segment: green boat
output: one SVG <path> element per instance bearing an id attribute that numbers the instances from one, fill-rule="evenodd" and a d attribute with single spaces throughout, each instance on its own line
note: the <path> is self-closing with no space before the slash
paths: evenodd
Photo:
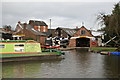
<path id="1" fill-rule="evenodd" d="M 30 41 L 20 40 L 16 40 L 12 41 L 14 40 L 6 41 L 8 40 L 2 40 L 4 41 L 0 41 L 0 55 L 1 53 L 0 58 L 0 62 L 16 61 L 26 60 L 30 60 L 43 59 L 43 58 L 47 59 L 49 58 L 53 59 L 53 57 L 59 57 L 65 54 L 64 53 L 64 52 L 59 51 L 55 50 L 43 51 L 41 49 L 40 43 L 39 43 L 35 41 Z"/>

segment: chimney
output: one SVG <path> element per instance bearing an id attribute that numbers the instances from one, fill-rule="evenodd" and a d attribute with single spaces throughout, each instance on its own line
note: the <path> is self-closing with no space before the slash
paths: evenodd
<path id="1" fill-rule="evenodd" d="M 24 29 L 26 29 L 27 25 L 27 23 L 24 23 Z"/>

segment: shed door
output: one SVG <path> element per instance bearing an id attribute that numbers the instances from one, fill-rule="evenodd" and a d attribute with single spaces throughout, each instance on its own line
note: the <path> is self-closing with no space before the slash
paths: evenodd
<path id="1" fill-rule="evenodd" d="M 77 38 L 76 41 L 76 47 L 90 47 L 90 39 L 88 38 Z"/>

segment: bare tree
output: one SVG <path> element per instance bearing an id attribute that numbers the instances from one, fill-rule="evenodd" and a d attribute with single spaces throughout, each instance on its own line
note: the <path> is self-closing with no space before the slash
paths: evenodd
<path id="1" fill-rule="evenodd" d="M 105 13 L 100 13 L 97 18 L 97 20 L 101 23 L 99 24 L 106 26 L 101 29 L 101 30 L 105 31 L 105 34 L 110 38 L 108 39 L 112 39 L 112 41 L 118 46 L 116 47 L 120 47 L 120 2 L 116 4 L 115 3 L 113 10 L 112 9 L 112 14 L 108 15 L 104 14 Z M 116 39 L 113 40 L 112 38 L 114 38 L 112 37 L 116 36 Z"/>

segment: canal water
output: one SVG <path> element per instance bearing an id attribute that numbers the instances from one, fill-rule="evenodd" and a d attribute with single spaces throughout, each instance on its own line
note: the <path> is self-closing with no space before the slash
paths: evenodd
<path id="1" fill-rule="evenodd" d="M 79 50 L 81 49 L 77 50 L 65 51 L 65 59 L 46 60 L 39 61 L 41 60 L 33 61 L 29 61 L 15 62 L 11 62 L 3 63 L 2 66 L 2 77 L 5 78 L 118 78 L 120 75 L 120 56 L 113 56 L 101 55 L 97 53 L 94 53 L 88 52 L 85 50 Z"/>

